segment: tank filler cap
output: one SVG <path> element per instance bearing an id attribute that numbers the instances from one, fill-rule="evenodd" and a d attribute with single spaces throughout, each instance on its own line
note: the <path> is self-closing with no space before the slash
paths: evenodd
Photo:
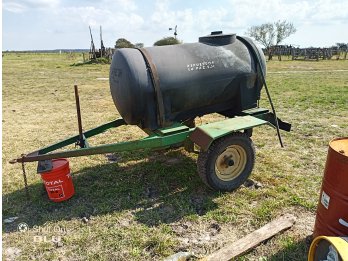
<path id="1" fill-rule="evenodd" d="M 199 42 L 202 43 L 210 45 L 225 45 L 232 44 L 236 39 L 236 34 L 223 34 L 223 32 L 221 31 L 212 31 L 210 35 L 199 37 Z"/>

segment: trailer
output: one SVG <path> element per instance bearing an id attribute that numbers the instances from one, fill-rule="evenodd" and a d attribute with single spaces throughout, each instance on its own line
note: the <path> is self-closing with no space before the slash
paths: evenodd
<path id="1" fill-rule="evenodd" d="M 147 149 L 167 149 L 180 146 L 193 153 L 195 144 L 198 149 L 197 171 L 203 182 L 212 189 L 222 191 L 232 191 L 239 187 L 250 175 L 253 169 L 255 160 L 255 149 L 251 139 L 254 127 L 268 125 L 276 129 L 281 146 L 283 146 L 280 130 L 290 131 L 292 125 L 278 119 L 265 79 L 265 60 L 261 50 L 250 39 L 219 31 L 200 38 L 198 43 L 186 44 L 174 46 L 142 48 L 138 49 L 120 49 L 115 53 L 110 69 L 110 88 L 115 105 L 122 117 L 87 131 L 83 131 L 80 108 L 78 88 L 75 84 L 75 93 L 79 134 L 14 159 L 10 163 L 22 163 L 25 184 L 26 180 L 24 163 L 38 161 L 38 173 L 49 173 L 53 167 L 52 160 L 57 159 Z M 136 125 L 148 135 L 143 139 L 92 146 L 88 139 L 109 130 L 117 128 L 124 125 Z M 223 120 L 197 126 L 194 124 L 194 118 L 215 112 L 227 117 Z M 260 92 L 264 85 L 272 111 L 259 107 Z M 78 148 L 63 151 L 62 149 L 74 143 Z"/>

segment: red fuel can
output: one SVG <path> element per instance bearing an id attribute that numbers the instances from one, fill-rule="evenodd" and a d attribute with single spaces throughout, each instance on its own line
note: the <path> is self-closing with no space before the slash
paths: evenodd
<path id="1" fill-rule="evenodd" d="M 69 160 L 61 158 L 62 159 L 52 159 L 52 169 L 49 171 L 41 173 L 41 177 L 44 183 L 49 199 L 55 202 L 60 202 L 68 199 L 72 197 L 75 193 L 68 161 Z"/>

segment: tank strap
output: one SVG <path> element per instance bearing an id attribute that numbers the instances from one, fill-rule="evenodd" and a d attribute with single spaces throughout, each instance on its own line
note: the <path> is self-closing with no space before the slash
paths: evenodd
<path id="1" fill-rule="evenodd" d="M 278 117 L 277 119 L 275 108 L 272 101 L 268 88 L 265 78 L 265 73 L 262 68 L 261 60 L 261 56 L 258 50 L 258 49 L 252 41 L 247 38 L 239 36 L 237 36 L 237 39 L 241 41 L 251 52 L 259 67 L 260 71 L 260 75 L 262 80 L 265 87 L 266 93 L 274 115 L 274 119 L 275 121 L 277 134 L 281 147 L 284 147 L 283 144 L 279 128 Z"/>
<path id="2" fill-rule="evenodd" d="M 158 124 L 162 127 L 166 126 L 165 125 L 165 114 L 163 98 L 162 93 L 160 87 L 160 82 L 159 77 L 156 66 L 153 62 L 151 57 L 147 50 L 143 48 L 137 48 L 141 53 L 143 56 L 150 73 L 151 80 L 155 90 L 157 102 L 158 115 Z"/>
<path id="3" fill-rule="evenodd" d="M 239 40 L 249 49 L 253 56 L 254 61 L 255 59 L 257 78 L 259 79 L 257 80 L 261 82 L 259 97 L 260 100 L 262 86 L 263 86 L 265 81 L 264 80 L 266 76 L 265 72 L 262 69 L 261 61 L 262 59 L 258 49 L 253 42 L 249 38 L 240 36 L 237 36 L 238 41 Z M 259 104 L 259 99 L 258 102 Z"/>

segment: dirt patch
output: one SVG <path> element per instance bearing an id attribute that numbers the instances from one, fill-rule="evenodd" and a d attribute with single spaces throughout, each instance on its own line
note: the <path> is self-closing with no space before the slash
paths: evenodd
<path id="1" fill-rule="evenodd" d="M 202 257 L 222 247 L 226 242 L 230 242 L 238 239 L 236 231 L 234 227 L 229 224 L 220 224 L 214 221 L 208 221 L 192 222 L 188 221 L 182 222 L 179 221 L 171 225 L 172 228 L 177 237 L 178 242 L 180 242 L 178 247 L 178 251 L 186 251 L 193 252 L 197 256 Z"/>
<path id="2" fill-rule="evenodd" d="M 5 249 L 5 252 L 6 260 L 10 261 L 15 260 L 17 260 L 21 253 L 21 250 L 19 248 L 13 247 L 9 247 Z"/>
<path id="3" fill-rule="evenodd" d="M 306 254 L 308 251 L 311 242 L 310 240 L 313 230 L 315 219 L 315 213 L 310 212 L 300 208 L 292 208 L 281 211 L 284 213 L 289 213 L 295 215 L 297 219 L 295 223 L 289 230 L 282 232 L 278 234 L 274 237 L 264 242 L 258 246 L 245 256 L 247 260 L 262 260 L 259 258 L 266 257 L 271 257 L 270 260 L 282 260 L 285 255 L 292 258 L 286 260 L 306 260 Z"/>
<path id="4" fill-rule="evenodd" d="M 222 224 L 214 221 L 204 221 L 196 222 L 186 221 L 182 222 L 180 221 L 175 223 L 171 224 L 173 230 L 179 243 L 176 251 L 185 251 L 192 252 L 199 257 L 203 257 L 241 238 L 245 234 L 243 229 L 226 223 Z M 312 235 L 315 220 L 315 216 L 312 212 L 294 208 L 284 211 L 284 213 L 290 213 L 296 216 L 297 220 L 291 229 L 276 235 L 277 238 L 281 237 L 285 238 L 290 237 L 295 242 L 306 241 L 308 236 Z M 259 258 L 263 256 L 267 256 L 271 253 L 276 254 L 280 248 L 275 239 L 270 239 L 265 242 L 251 251 L 247 257 L 247 260 L 260 260 Z"/>

